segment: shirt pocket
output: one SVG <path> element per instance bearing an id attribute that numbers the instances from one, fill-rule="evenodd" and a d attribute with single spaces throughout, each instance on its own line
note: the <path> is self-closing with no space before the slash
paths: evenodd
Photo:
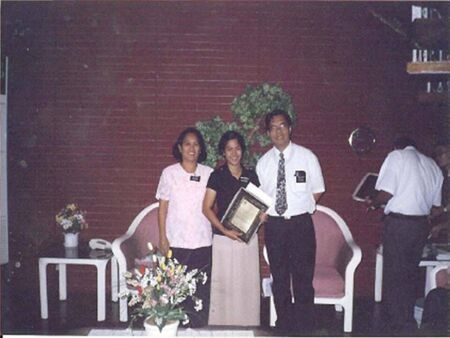
<path id="1" fill-rule="evenodd" d="M 299 193 L 308 192 L 309 182 L 308 172 L 303 168 L 299 168 L 294 170 L 289 175 L 291 180 L 290 184 L 293 189 L 294 193 Z"/>

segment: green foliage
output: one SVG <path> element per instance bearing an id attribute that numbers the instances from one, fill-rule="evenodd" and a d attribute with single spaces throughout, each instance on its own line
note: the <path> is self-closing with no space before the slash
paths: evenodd
<path id="1" fill-rule="evenodd" d="M 219 116 L 215 116 L 215 117 L 208 121 L 204 122 L 201 121 L 196 123 L 196 128 L 200 131 L 203 136 L 205 141 L 207 154 L 207 158 L 204 164 L 208 165 L 214 168 L 219 160 L 223 157 L 218 151 L 218 144 L 221 137 L 226 131 L 239 129 L 235 122 L 228 123 L 222 120 Z"/>
<path id="2" fill-rule="evenodd" d="M 283 109 L 288 113 L 295 123 L 296 117 L 296 113 L 293 106 L 291 98 L 279 85 L 264 83 L 255 87 L 247 86 L 242 94 L 236 97 L 231 104 L 231 108 L 233 115 L 233 122 L 227 123 L 217 116 L 206 122 L 200 121 L 196 125 L 204 137 L 207 147 L 207 151 L 208 157 L 205 164 L 215 168 L 217 161 L 223 157 L 218 152 L 217 146 L 221 136 L 225 131 L 234 130 L 242 134 L 247 145 L 248 151 L 244 159 L 246 165 L 253 167 L 261 155 L 255 148 L 256 144 L 262 147 L 269 145 L 270 140 L 265 131 L 264 120 L 265 114 L 276 109 Z"/>

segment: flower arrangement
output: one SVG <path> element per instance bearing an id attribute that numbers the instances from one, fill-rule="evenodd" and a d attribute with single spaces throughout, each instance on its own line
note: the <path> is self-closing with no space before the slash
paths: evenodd
<path id="1" fill-rule="evenodd" d="M 82 229 L 88 228 L 88 224 L 85 219 L 86 212 L 79 209 L 78 205 L 73 203 L 63 208 L 55 217 L 56 223 L 62 227 L 64 233 L 79 233 Z"/>
<path id="2" fill-rule="evenodd" d="M 172 253 L 170 249 L 166 256 L 156 252 L 153 248 L 152 243 L 147 243 L 150 253 L 145 260 L 141 260 L 139 266 L 135 268 L 133 273 L 129 272 L 125 273 L 126 282 L 132 288 L 119 296 L 122 297 L 129 297 L 128 305 L 133 308 L 133 320 L 140 317 L 152 320 L 161 331 L 163 327 L 171 321 L 177 320 L 181 320 L 184 325 L 190 321 L 187 312 L 180 303 L 191 297 L 195 304 L 194 311 L 200 311 L 203 307 L 202 300 L 194 296 L 196 291 L 198 282 L 206 283 L 207 279 L 207 274 L 196 269 L 187 271 L 187 266 L 179 263 L 175 258 L 172 258 Z"/>

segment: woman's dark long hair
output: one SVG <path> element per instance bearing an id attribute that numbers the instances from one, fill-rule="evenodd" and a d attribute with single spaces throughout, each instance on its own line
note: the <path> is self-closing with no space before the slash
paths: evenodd
<path id="1" fill-rule="evenodd" d="M 179 146 L 181 146 L 187 134 L 194 134 L 197 138 L 197 140 L 200 146 L 200 153 L 197 162 L 200 163 L 206 160 L 207 156 L 206 150 L 206 146 L 202 135 L 196 128 L 192 127 L 187 128 L 181 132 L 172 148 L 172 153 L 174 157 L 178 162 L 182 162 L 182 157 L 181 153 L 179 149 Z"/>

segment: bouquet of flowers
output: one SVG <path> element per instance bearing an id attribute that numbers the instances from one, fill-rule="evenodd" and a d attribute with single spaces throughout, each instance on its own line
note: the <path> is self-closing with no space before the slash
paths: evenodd
<path id="1" fill-rule="evenodd" d="M 64 233 L 79 233 L 82 229 L 88 228 L 88 224 L 85 219 L 86 212 L 79 209 L 79 208 L 76 204 L 72 203 L 63 208 L 55 217 L 56 223 L 62 227 Z"/>
<path id="2" fill-rule="evenodd" d="M 185 309 L 180 304 L 185 300 L 190 297 L 195 303 L 194 309 L 199 312 L 203 307 L 202 300 L 194 296 L 196 291 L 198 282 L 206 283 L 207 279 L 207 274 L 196 269 L 187 271 L 187 266 L 179 263 L 172 255 L 170 249 L 167 256 L 162 255 L 154 250 L 152 244 L 148 243 L 150 253 L 133 272 L 125 272 L 126 282 L 132 289 L 119 296 L 124 297 L 129 297 L 128 305 L 133 308 L 133 320 L 137 317 L 142 317 L 153 320 L 160 330 L 170 321 L 181 320 L 184 325 L 190 321 Z"/>

